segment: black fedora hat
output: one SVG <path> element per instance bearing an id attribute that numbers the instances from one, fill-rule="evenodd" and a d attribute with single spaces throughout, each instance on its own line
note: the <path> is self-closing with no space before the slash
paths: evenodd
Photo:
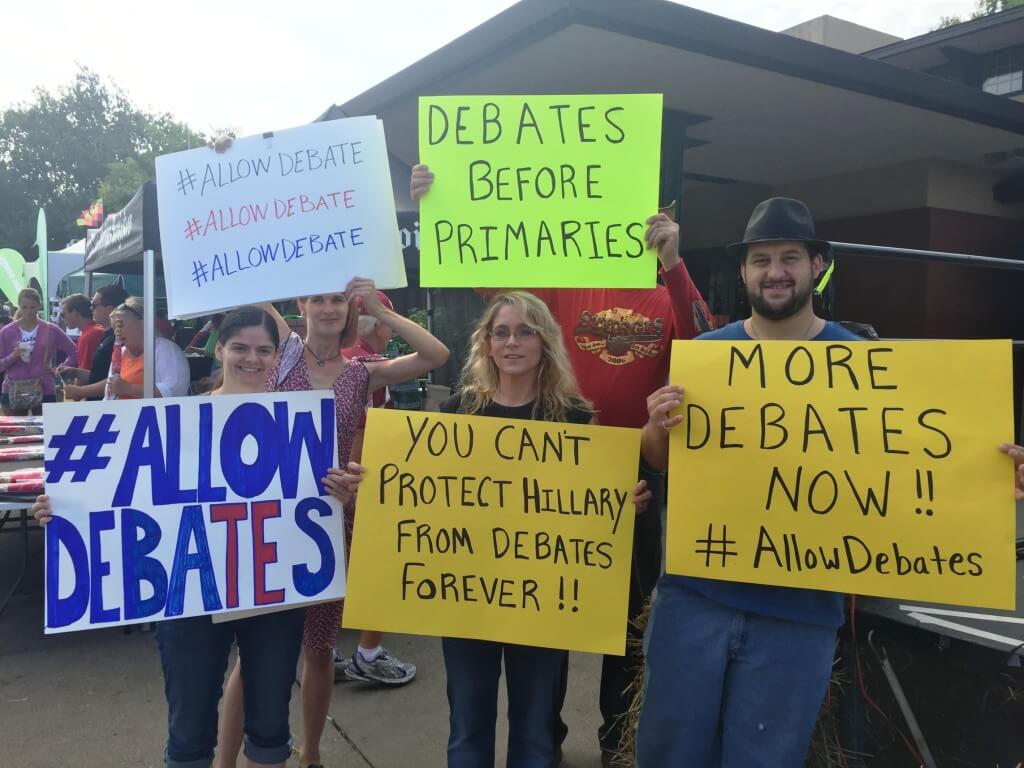
<path id="1" fill-rule="evenodd" d="M 747 246 L 754 243 L 766 242 L 793 241 L 806 243 L 812 251 L 816 251 L 826 257 L 831 249 L 831 243 L 816 238 L 814 224 L 809 210 L 803 202 L 791 198 L 777 197 L 763 201 L 756 206 L 749 219 L 744 235 L 743 241 L 726 246 L 726 250 L 731 256 L 742 259 L 745 255 Z"/>

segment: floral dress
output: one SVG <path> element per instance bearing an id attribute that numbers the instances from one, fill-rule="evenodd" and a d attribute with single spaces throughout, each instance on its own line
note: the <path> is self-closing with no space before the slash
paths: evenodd
<path id="1" fill-rule="evenodd" d="M 333 384 L 335 404 L 338 447 L 338 465 L 344 467 L 349 460 L 355 431 L 365 412 L 368 394 L 369 372 L 361 360 L 349 360 Z M 333 652 L 340 627 L 343 600 L 311 606 L 306 609 L 303 643 L 307 649 L 320 654 Z M 302 353 L 302 339 L 293 332 L 283 345 L 279 365 L 271 372 L 268 382 L 268 390 L 282 392 L 313 391 L 308 368 Z M 344 507 L 346 564 L 351 543 L 354 515 L 354 502 Z"/>

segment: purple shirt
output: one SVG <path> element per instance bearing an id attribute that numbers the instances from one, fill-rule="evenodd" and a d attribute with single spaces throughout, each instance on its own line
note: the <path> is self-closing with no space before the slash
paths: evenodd
<path id="1" fill-rule="evenodd" d="M 40 320 L 37 326 L 35 345 L 27 363 L 22 360 L 17 349 L 22 339 L 22 330 L 18 322 L 12 322 L 0 329 L 0 371 L 6 372 L 1 391 L 6 394 L 9 390 L 9 381 L 39 378 L 43 395 L 53 395 L 55 391 L 53 368 L 55 363 L 66 359 L 72 366 L 77 362 L 76 347 L 74 342 L 56 325 Z"/>

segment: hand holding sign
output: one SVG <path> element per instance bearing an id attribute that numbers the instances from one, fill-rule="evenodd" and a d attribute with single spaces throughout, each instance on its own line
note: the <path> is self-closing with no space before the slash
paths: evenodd
<path id="1" fill-rule="evenodd" d="M 208 141 L 207 146 L 218 154 L 222 154 L 230 148 L 233 142 L 233 137 L 225 136 L 221 136 Z"/>
<path id="2" fill-rule="evenodd" d="M 49 495 L 38 495 L 30 509 L 35 520 L 42 526 L 47 525 L 52 519 L 52 508 Z"/>
<path id="3" fill-rule="evenodd" d="M 413 201 L 418 203 L 421 199 L 430 189 L 433 184 L 435 178 L 429 167 L 423 164 L 415 164 L 412 169 L 410 179 L 410 195 Z"/>
<path id="4" fill-rule="evenodd" d="M 645 240 L 648 247 L 657 251 L 659 260 L 665 270 L 670 270 L 682 260 L 679 254 L 679 225 L 663 212 L 646 219 L 648 228 L 645 234 Z"/>
<path id="5" fill-rule="evenodd" d="M 1024 500 L 1024 447 L 1018 445 L 1008 444 L 1004 444 L 1000 446 L 1000 450 L 1007 454 L 1012 460 L 1014 464 L 1015 480 L 1015 496 L 1016 500 L 1020 501 Z"/>
<path id="6" fill-rule="evenodd" d="M 683 422 L 683 417 L 681 413 L 671 416 L 671 412 L 676 411 L 682 404 L 685 391 L 682 386 L 668 385 L 657 390 L 648 397 L 647 402 L 649 417 L 649 421 L 666 431 Z"/>
<path id="7" fill-rule="evenodd" d="M 632 500 L 637 514 L 644 512 L 653 495 L 647 484 L 646 480 L 640 480 L 632 492 Z"/>
<path id="8" fill-rule="evenodd" d="M 349 462 L 344 470 L 337 468 L 330 468 L 326 476 L 321 481 L 327 491 L 346 506 L 354 500 L 366 469 L 356 462 Z"/>
<path id="9" fill-rule="evenodd" d="M 384 308 L 379 300 L 377 288 L 373 280 L 357 277 L 348 284 L 345 293 L 346 297 L 349 301 L 353 300 L 363 313 L 379 319 L 379 315 Z"/>

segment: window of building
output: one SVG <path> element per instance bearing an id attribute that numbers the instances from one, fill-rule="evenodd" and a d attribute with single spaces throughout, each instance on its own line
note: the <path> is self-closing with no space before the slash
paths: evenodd
<path id="1" fill-rule="evenodd" d="M 1018 46 L 990 54 L 985 59 L 985 74 L 982 87 L 984 91 L 997 95 L 1004 95 L 1013 94 L 1024 91 L 1024 46 Z"/>

